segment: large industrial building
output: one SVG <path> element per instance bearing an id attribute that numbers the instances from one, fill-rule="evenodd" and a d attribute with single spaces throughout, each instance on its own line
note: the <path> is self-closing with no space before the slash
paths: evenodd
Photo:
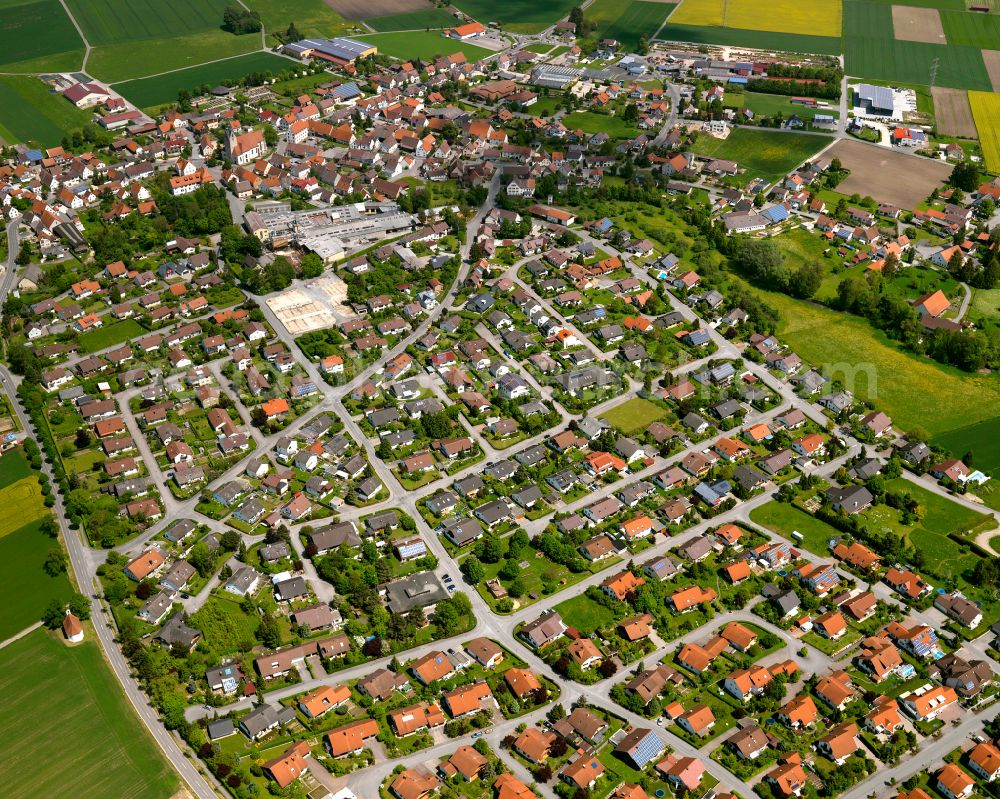
<path id="1" fill-rule="evenodd" d="M 377 47 L 370 43 L 342 37 L 333 39 L 305 39 L 285 45 L 283 49 L 284 53 L 304 60 L 318 59 L 341 65 L 352 64 L 355 60 L 377 54 Z"/>
<path id="2" fill-rule="evenodd" d="M 245 214 L 244 224 L 248 231 L 276 249 L 293 244 L 316 253 L 327 263 L 333 263 L 351 251 L 397 234 L 411 230 L 415 222 L 414 216 L 401 210 L 394 202 L 368 202 L 303 211 L 292 211 L 288 203 L 276 202 L 257 205 L 255 210 Z"/>

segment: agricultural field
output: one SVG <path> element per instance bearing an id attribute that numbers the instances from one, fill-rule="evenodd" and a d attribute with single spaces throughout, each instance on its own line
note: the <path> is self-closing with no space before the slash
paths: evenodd
<path id="1" fill-rule="evenodd" d="M 110 84 L 149 76 L 171 77 L 168 73 L 204 66 L 215 67 L 239 56 L 249 54 L 278 58 L 268 53 L 260 53 L 261 39 L 259 35 L 235 36 L 220 30 L 214 30 L 173 37 L 137 42 L 123 42 L 94 48 L 88 61 L 88 73 Z M 138 60 L 135 54 L 138 46 L 148 57 Z M 171 99 L 176 99 L 176 92 Z"/>
<path id="2" fill-rule="evenodd" d="M 347 20 L 356 21 L 426 10 L 429 0 L 326 0 L 326 4 L 337 14 Z"/>
<path id="3" fill-rule="evenodd" d="M 905 353 L 865 321 L 777 293 L 757 291 L 781 316 L 777 332 L 779 339 L 789 344 L 803 360 L 823 370 L 830 369 L 833 377 L 843 379 L 847 368 L 856 370 L 854 379 L 846 375 L 856 396 L 872 400 L 891 417 L 902 431 L 923 428 L 932 438 L 994 417 L 1000 404 L 1000 379 L 995 375 L 972 375 Z"/>
<path id="4" fill-rule="evenodd" d="M 816 36 L 705 26 L 680 25 L 674 22 L 671 16 L 658 34 L 657 39 L 663 41 L 672 41 L 711 45 L 727 45 L 777 51 L 800 53 L 811 53 L 835 55 L 841 52 L 841 41 L 840 37 Z"/>
<path id="5" fill-rule="evenodd" d="M 952 168 L 948 164 L 927 159 L 916 159 L 904 153 L 845 139 L 837 142 L 825 155 L 841 159 L 842 164 L 852 173 L 837 187 L 838 191 L 849 196 L 854 193 L 872 197 L 879 201 L 889 202 L 902 208 L 913 208 L 928 197 L 935 188 L 948 178 Z"/>
<path id="6" fill-rule="evenodd" d="M 450 55 L 462 51 L 471 62 L 491 54 L 493 51 L 464 42 L 448 39 L 435 31 L 420 31 L 373 34 L 357 38 L 371 42 L 377 46 L 380 52 L 404 60 L 418 59 L 431 60 L 436 57 Z"/>
<path id="7" fill-rule="evenodd" d="M 747 170 L 746 178 L 756 177 L 775 178 L 786 173 L 816 154 L 832 141 L 831 137 L 764 130 L 737 128 L 725 140 L 700 135 L 693 149 L 699 154 L 716 158 L 736 161 Z"/>
<path id="8" fill-rule="evenodd" d="M 963 11 L 941 11 L 940 16 L 943 29 L 949 44 L 954 45 L 966 45 L 979 48 L 997 48 L 1000 44 L 1000 17 L 993 14 L 986 14 Z"/>
<path id="9" fill-rule="evenodd" d="M 43 146 L 55 146 L 66 134 L 79 129 L 92 120 L 92 113 L 78 109 L 60 95 L 51 91 L 49 86 L 34 76 L 7 76 L 0 76 L 0 138 L 13 142 L 36 142 Z"/>
<path id="10" fill-rule="evenodd" d="M 893 6 L 887 3 L 850 0 L 844 4 L 843 25 L 843 50 L 845 58 L 845 68 L 848 74 L 878 80 L 894 81 L 906 84 L 928 85 L 932 64 L 936 58 L 939 62 L 935 85 L 956 88 L 988 90 L 991 85 L 980 49 L 951 42 L 947 44 L 936 44 L 923 41 L 902 41 L 893 37 Z"/>
<path id="11" fill-rule="evenodd" d="M 817 36 L 837 37 L 841 36 L 842 8 L 841 0 L 776 0 L 765 7 L 750 0 L 684 0 L 670 18 L 671 24 L 699 26 L 711 26 Z"/>
<path id="12" fill-rule="evenodd" d="M 168 4 L 147 0 L 66 0 L 70 10 L 92 46 L 115 44 L 125 41 L 152 40 L 220 29 L 227 0 L 177 0 Z"/>
<path id="13" fill-rule="evenodd" d="M 116 83 L 114 87 L 116 91 L 139 107 L 146 108 L 175 101 L 179 90 L 192 88 L 205 84 L 213 85 L 234 81 L 254 72 L 275 72 L 295 66 L 293 61 L 271 54 L 261 52 L 219 62 L 201 65 L 158 76 Z"/>
<path id="14" fill-rule="evenodd" d="M 305 36 L 331 36 L 343 33 L 345 29 L 356 27 L 346 22 L 331 6 L 321 0 L 245 0 L 244 5 L 259 13 L 266 32 L 270 34 L 286 31 L 290 23 L 294 22 L 298 30 Z"/>
<path id="15" fill-rule="evenodd" d="M 992 93 L 975 91 L 969 93 L 969 99 L 978 132 L 983 155 L 987 166 L 990 171 L 995 173 L 1000 172 L 1000 95 Z"/>
<path id="16" fill-rule="evenodd" d="M 453 5 L 481 23 L 498 22 L 502 23 L 504 29 L 517 33 L 537 33 L 560 19 L 565 18 L 576 3 L 576 0 L 548 0 L 542 3 L 535 0 L 511 0 L 499 5 L 492 0 L 456 0 Z"/>
<path id="17" fill-rule="evenodd" d="M 25 525 L 36 521 L 46 516 L 48 512 L 44 505 L 40 487 L 37 478 L 33 475 L 19 480 L 0 489 L 0 507 L 8 511 L 17 511 L 5 513 L 0 520 L 0 539 L 12 533 Z"/>
<path id="18" fill-rule="evenodd" d="M 933 444 L 947 450 L 959 459 L 970 451 L 974 454 L 973 467 L 1000 479 L 1000 415 L 941 434 L 932 439 Z"/>
<path id="19" fill-rule="evenodd" d="M 167 799 L 178 789 L 178 780 L 128 704 L 93 640 L 69 648 L 52 634 L 38 630 L 4 649 L 5 668 L 0 676 L 0 689 L 6 699 L 0 708 L 0 745 L 5 765 L 4 795 L 16 799 L 44 796 L 73 796 L 79 799 Z M 59 735 L 47 724 L 25 724 L 27 718 L 58 720 Z"/>
<path id="20" fill-rule="evenodd" d="M 623 3 L 618 0 L 598 0 L 586 8 L 585 16 L 594 26 L 594 36 L 600 39 L 610 38 L 619 40 L 625 50 L 636 50 L 640 37 L 652 38 L 675 6 L 669 3 L 659 2 L 648 2 L 633 0 Z"/>
<path id="21" fill-rule="evenodd" d="M 4 19 L 0 27 L 0 72 L 27 72 L 53 70 L 74 70 L 80 67 L 83 59 L 84 45 L 71 21 L 58 0 L 37 0 L 31 3 L 20 0 L 0 0 L 0 18 Z"/>
<path id="22" fill-rule="evenodd" d="M 932 90 L 934 100 L 935 116 L 938 132 L 942 135 L 973 139 L 977 137 L 977 131 L 972 114 L 967 92 L 957 89 L 951 89 L 935 86 Z"/>
<path id="23" fill-rule="evenodd" d="M 418 11 L 370 19 L 365 22 L 371 28 L 379 32 L 407 30 L 437 29 L 454 26 L 458 24 L 455 16 L 446 10 L 438 7 L 430 7 Z"/>
<path id="24" fill-rule="evenodd" d="M 951 40 L 946 40 L 939 12 L 935 8 L 914 7 L 903 5 L 892 5 L 892 18 L 894 35 L 897 40 L 923 42 L 937 44 L 944 44 Z"/>
<path id="25" fill-rule="evenodd" d="M 654 403 L 640 397 L 636 397 L 628 400 L 602 413 L 601 417 L 616 429 L 625 435 L 631 435 L 646 429 L 649 425 L 666 417 L 666 412 Z"/>
<path id="26" fill-rule="evenodd" d="M 985 49 L 981 51 L 986 70 L 990 79 L 993 92 L 1000 92 L 1000 49 Z"/>
<path id="27" fill-rule="evenodd" d="M 56 546 L 56 542 L 40 531 L 40 519 L 36 520 L 0 536 L 0 603 L 5 611 L 0 616 L 0 640 L 4 640 L 38 621 L 45 608 L 54 599 L 67 600 L 73 592 L 66 573 L 50 576 L 43 569 L 49 550 Z"/>

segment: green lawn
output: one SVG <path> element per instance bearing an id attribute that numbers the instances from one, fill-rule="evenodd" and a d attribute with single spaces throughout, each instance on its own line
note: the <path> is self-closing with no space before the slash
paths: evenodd
<path id="1" fill-rule="evenodd" d="M 43 567 L 48 551 L 56 546 L 56 542 L 42 533 L 39 519 L 0 538 L 0 604 L 5 609 L 0 618 L 0 640 L 4 640 L 39 620 L 44 609 L 54 599 L 67 600 L 73 592 L 66 573 L 51 577 L 44 572 Z M 9 649 L 0 656 L 5 662 Z"/>
<path id="2" fill-rule="evenodd" d="M 239 602 L 220 596 L 211 596 L 202 607 L 191 616 L 192 626 L 202 631 L 205 644 L 220 654 L 227 655 L 246 651 L 253 646 L 256 630 L 259 624 L 259 618 L 245 614 L 240 607 Z"/>
<path id="3" fill-rule="evenodd" d="M 86 353 L 91 353 L 106 349 L 115 345 L 128 341 L 141 335 L 145 332 L 138 322 L 131 319 L 127 319 L 107 325 L 79 336 L 78 342 L 80 351 Z"/>
<path id="4" fill-rule="evenodd" d="M 73 70 L 81 68 L 83 54 L 83 43 L 67 14 L 58 0 L 39 0 L 35 2 L 24 2 L 20 0 L 0 0 L 0 72 L 21 72 L 55 70 Z M 4 107 L 6 101 L 0 96 L 0 110 Z"/>
<path id="5" fill-rule="evenodd" d="M 614 138 L 625 138 L 630 139 L 639 135 L 639 131 L 633 123 L 626 121 L 620 117 L 588 111 L 577 111 L 563 117 L 562 122 L 570 130 L 580 129 L 584 132 L 592 134 L 603 132 Z"/>
<path id="6" fill-rule="evenodd" d="M 979 316 L 1000 319 L 1000 288 L 993 289 L 973 289 L 973 298 L 968 313 L 970 318 L 974 319 Z"/>
<path id="7" fill-rule="evenodd" d="M 790 346 L 807 362 L 838 379 L 849 378 L 850 387 L 858 397 L 874 400 L 903 431 L 921 427 L 933 436 L 996 417 L 1000 401 L 1000 379 L 995 375 L 971 375 L 903 351 L 863 320 L 776 293 L 757 291 L 780 315 L 777 336 Z"/>
<path id="8" fill-rule="evenodd" d="M 558 20 L 567 16 L 572 7 L 576 4 L 575 0 L 547 0 L 547 2 L 537 2 L 533 0 L 509 0 L 501 5 L 496 4 L 493 0 L 456 0 L 453 5 L 483 24 L 491 22 L 499 22 L 503 24 L 504 29 L 520 33 L 532 33 L 540 31 Z"/>
<path id="9" fill-rule="evenodd" d="M 558 604 L 554 607 L 560 614 L 565 624 L 578 630 L 584 634 L 589 634 L 598 628 L 614 622 L 616 618 L 610 609 L 582 594 Z"/>
<path id="10" fill-rule="evenodd" d="M 925 512 L 917 529 L 923 529 L 942 538 L 952 534 L 962 534 L 984 527 L 989 521 L 989 516 L 961 505 L 931 491 L 904 478 L 897 478 L 887 483 L 887 489 L 908 494 L 924 508 Z"/>
<path id="11" fill-rule="evenodd" d="M 627 436 L 644 430 L 652 423 L 665 418 L 668 414 L 664 409 L 652 402 L 640 397 L 627 400 L 603 413 L 600 417 Z"/>
<path id="12" fill-rule="evenodd" d="M 404 60 L 432 60 L 437 57 L 451 55 L 462 51 L 471 62 L 492 54 L 492 51 L 475 45 L 446 38 L 436 31 L 406 32 L 372 34 L 357 38 L 375 44 L 380 52 Z"/>
<path id="13" fill-rule="evenodd" d="M 98 645 L 91 640 L 69 648 L 50 633 L 37 631 L 3 650 L 4 669 L 0 675 L 0 691 L 5 698 L 0 707 L 0 744 L 4 765 L 4 795 L 13 799 L 36 799 L 40 797 L 71 797 L 82 799 L 168 799 L 180 786 L 177 778 L 133 712 L 101 654 Z"/>
<path id="14" fill-rule="evenodd" d="M 159 76 L 126 81 L 115 84 L 115 90 L 139 107 L 145 108 L 176 101 L 179 89 L 191 89 L 205 84 L 234 83 L 245 76 L 255 72 L 266 72 L 275 73 L 294 66 L 293 61 L 268 53 L 254 53 L 249 55 L 185 69 Z"/>
<path id="15" fill-rule="evenodd" d="M 830 552 L 828 544 L 831 537 L 837 537 L 841 534 L 834 528 L 792 504 L 772 501 L 753 509 L 750 514 L 751 521 L 774 532 L 816 554 L 826 556 Z M 791 534 L 796 531 L 802 534 L 803 540 L 797 543 Z"/>
<path id="16" fill-rule="evenodd" d="M 454 15 L 445 9 L 431 6 L 424 10 L 370 19 L 366 21 L 367 25 L 380 32 L 408 30 L 412 31 L 428 29 L 439 29 L 456 25 L 458 21 Z"/>
<path id="17" fill-rule="evenodd" d="M 780 113 L 786 118 L 794 114 L 805 120 L 810 120 L 817 114 L 827 114 L 836 117 L 840 115 L 836 103 L 826 106 L 810 107 L 792 103 L 790 97 L 749 91 L 741 92 L 728 91 L 725 96 L 724 106 L 739 109 L 748 108 L 758 116 L 773 116 Z"/>
<path id="18" fill-rule="evenodd" d="M 49 87 L 35 76 L 0 76 L 0 137 L 9 142 L 36 142 L 46 147 L 58 144 L 66 134 L 80 129 L 94 118 L 90 112 L 78 109 L 62 96 L 51 91 Z"/>
<path id="19" fill-rule="evenodd" d="M 783 175 L 821 150 L 832 141 L 831 137 L 797 133 L 739 128 L 732 131 L 726 139 L 719 139 L 705 135 L 698 137 L 693 150 L 700 154 L 720 159 L 735 161 L 745 168 L 747 178 L 759 176 L 772 179 Z"/>

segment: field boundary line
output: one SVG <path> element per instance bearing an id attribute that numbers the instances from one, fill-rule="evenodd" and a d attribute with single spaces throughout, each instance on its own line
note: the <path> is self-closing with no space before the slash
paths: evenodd
<path id="1" fill-rule="evenodd" d="M 65 1 L 66 0 L 59 0 L 60 3 L 79 35 L 84 44 L 85 48 L 84 56 L 81 68 L 82 73 L 86 71 L 87 64 L 92 47 L 78 22 Z"/>
<path id="2" fill-rule="evenodd" d="M 0 650 L 12 644 L 43 626 L 41 621 L 38 621 L 3 641 L 0 641 Z"/>
<path id="3" fill-rule="evenodd" d="M 157 73 L 125 79 L 106 84 L 109 86 L 115 86 L 134 81 L 144 80 L 174 73 L 188 70 L 211 64 L 242 58 L 257 53 L 264 53 L 283 58 L 294 64 L 300 64 L 302 63 L 281 53 L 276 53 L 266 48 L 264 48 L 217 59 L 202 62 L 164 71 Z"/>

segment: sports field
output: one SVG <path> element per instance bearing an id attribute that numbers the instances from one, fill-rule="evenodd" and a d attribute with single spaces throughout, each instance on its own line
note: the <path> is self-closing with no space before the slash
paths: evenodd
<path id="1" fill-rule="evenodd" d="M 356 38 L 374 43 L 382 53 L 404 60 L 418 59 L 429 60 L 439 56 L 446 56 L 462 51 L 471 62 L 490 55 L 493 51 L 467 43 L 448 39 L 435 31 L 420 31 L 371 34 Z"/>
<path id="2" fill-rule="evenodd" d="M 536 0 L 512 0 L 499 4 L 492 0 L 454 0 L 453 5 L 483 24 L 491 22 L 499 22 L 503 24 L 504 29 L 519 33 L 531 33 L 538 32 L 562 18 L 566 17 L 573 6 L 579 4 L 574 0 L 547 0 L 543 3 Z"/>
<path id="3" fill-rule="evenodd" d="M 277 72 L 295 65 L 293 61 L 268 53 L 259 52 L 223 61 L 197 66 L 154 77 L 126 81 L 114 84 L 115 90 L 139 107 L 145 108 L 176 101 L 178 90 L 189 89 L 205 84 L 213 85 L 237 80 L 253 72 Z"/>
<path id="4" fill-rule="evenodd" d="M 710 26 L 821 36 L 839 37 L 841 33 L 842 7 L 840 0 L 774 0 L 765 5 L 749 0 L 684 0 L 670 18 L 671 24 Z"/>
<path id="5" fill-rule="evenodd" d="M 83 58 L 83 43 L 71 21 L 58 0 L 37 0 L 31 3 L 20 0 L 0 0 L 0 72 L 21 72 L 79 68 Z"/>
<path id="6" fill-rule="evenodd" d="M 80 110 L 61 96 L 51 91 L 49 86 L 34 76 L 9 76 L 0 76 L 0 137 L 10 142 L 36 142 L 44 146 L 55 146 L 67 133 L 80 129 L 94 118 L 90 112 Z"/>
<path id="7" fill-rule="evenodd" d="M 904 432 L 921 426 L 932 438 L 996 417 L 996 410 L 1000 405 L 1000 379 L 995 375 L 971 375 L 904 352 L 865 321 L 778 293 L 757 291 L 781 314 L 777 334 L 806 361 L 819 369 L 830 368 L 835 378 L 847 378 L 856 396 L 875 401 Z"/>
<path id="8" fill-rule="evenodd" d="M 369 19 L 366 24 L 377 31 L 382 32 L 408 30 L 437 29 L 454 26 L 458 24 L 455 16 L 444 9 L 436 7 L 430 7 L 425 10 Z"/>
<path id="9" fill-rule="evenodd" d="M 40 629 L 2 650 L 5 667 L 0 675 L 0 690 L 5 699 L 0 705 L 0 752 L 4 765 L 4 796 L 13 799 L 37 799 L 41 797 L 74 797 L 80 799 L 169 799 L 180 783 L 128 704 L 120 688 L 101 655 L 98 645 L 90 640 L 70 648 Z"/>
<path id="10" fill-rule="evenodd" d="M 1000 172 L 1000 95 L 994 93 L 982 91 L 974 91 L 969 93 L 970 104 L 978 133 L 981 147 L 986 164 L 989 170 L 995 173 Z"/>
<path id="11" fill-rule="evenodd" d="M 832 141 L 832 137 L 765 130 L 737 128 L 724 140 L 705 135 L 699 136 L 693 148 L 699 154 L 720 159 L 737 161 L 745 169 L 747 179 L 757 176 L 772 178 L 783 175 L 824 148 Z"/>
<path id="12" fill-rule="evenodd" d="M 641 397 L 637 397 L 628 400 L 602 413 L 601 418 L 605 419 L 612 426 L 627 436 L 645 430 L 649 425 L 666 417 L 667 413 L 664 409 L 652 402 Z"/>

